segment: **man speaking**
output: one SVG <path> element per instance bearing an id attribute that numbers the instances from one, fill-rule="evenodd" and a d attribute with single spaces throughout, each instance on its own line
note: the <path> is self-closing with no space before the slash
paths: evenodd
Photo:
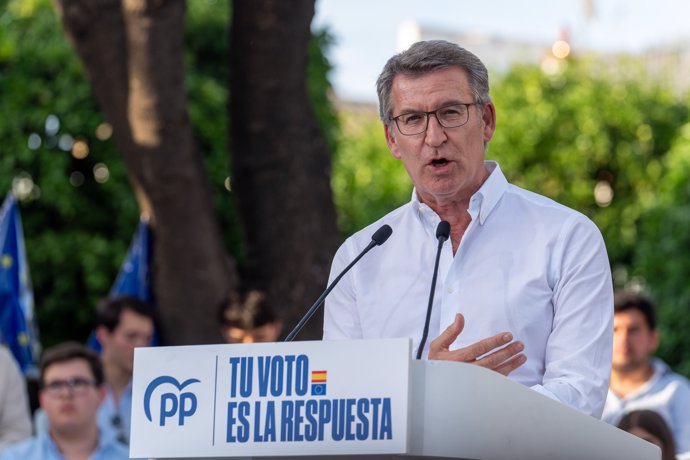
<path id="1" fill-rule="evenodd" d="M 362 260 L 345 275 L 325 303 L 324 340 L 412 337 L 415 351 L 430 359 L 467 362 L 490 368 L 582 412 L 599 417 L 605 401 L 611 367 L 613 301 L 610 268 L 602 236 L 594 224 L 583 215 L 549 199 L 509 184 L 496 161 L 485 161 L 485 153 L 496 128 L 496 110 L 489 94 L 488 71 L 482 62 L 469 51 L 445 41 L 418 42 L 387 62 L 377 82 L 380 115 L 391 154 L 402 162 L 414 186 L 411 201 L 349 238 L 339 249 L 332 264 L 331 280 L 367 245 L 374 230 L 385 223 L 394 230 L 388 242 Z M 442 221 L 450 223 L 449 244 L 442 245 L 444 238 Z M 423 340 L 425 330 L 433 340 Z"/>

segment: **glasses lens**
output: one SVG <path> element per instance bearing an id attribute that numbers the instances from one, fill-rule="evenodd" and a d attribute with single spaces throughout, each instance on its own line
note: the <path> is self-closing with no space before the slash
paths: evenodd
<path id="1" fill-rule="evenodd" d="M 458 127 L 466 123 L 468 119 L 468 108 L 464 105 L 454 105 L 436 110 L 436 116 L 440 124 L 444 127 L 449 128 Z"/>
<path id="2" fill-rule="evenodd" d="M 44 386 L 44 390 L 53 395 L 59 395 L 66 389 L 75 394 L 80 394 L 85 392 L 90 387 L 95 385 L 94 381 L 82 378 L 74 378 L 67 380 L 55 380 L 48 383 Z"/>
<path id="3" fill-rule="evenodd" d="M 428 127 L 428 119 L 430 115 L 434 115 L 441 126 L 445 128 L 454 128 L 464 125 L 469 120 L 469 111 L 468 106 L 474 104 L 458 104 L 440 108 L 432 112 L 416 112 L 403 114 L 394 118 L 400 132 L 404 135 L 416 135 L 425 132 Z"/>
<path id="4" fill-rule="evenodd" d="M 425 131 L 427 123 L 427 114 L 422 112 L 417 113 L 410 113 L 401 115 L 395 119 L 402 134 L 409 135 L 421 133 Z"/>

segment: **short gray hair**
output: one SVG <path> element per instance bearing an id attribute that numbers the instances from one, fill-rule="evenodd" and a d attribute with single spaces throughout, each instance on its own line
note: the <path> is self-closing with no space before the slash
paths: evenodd
<path id="1" fill-rule="evenodd" d="M 403 75 L 415 77 L 424 75 L 434 71 L 452 67 L 459 67 L 467 73 L 471 91 L 480 105 L 490 101 L 488 72 L 485 66 L 479 58 L 469 51 L 455 44 L 442 40 L 429 40 L 415 43 L 408 49 L 390 58 L 384 67 L 376 82 L 379 105 L 379 113 L 381 120 L 385 123 L 389 123 L 392 118 L 392 106 L 391 95 L 393 83 L 396 76 Z"/>

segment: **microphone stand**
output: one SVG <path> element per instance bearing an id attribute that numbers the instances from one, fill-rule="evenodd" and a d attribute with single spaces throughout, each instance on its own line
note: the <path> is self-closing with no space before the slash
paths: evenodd
<path id="1" fill-rule="evenodd" d="M 433 274 L 429 299 L 423 333 L 417 352 L 416 359 L 420 360 L 428 335 L 431 314 L 434 296 L 441 251 L 444 242 L 448 239 L 450 232 L 450 224 L 446 221 L 442 221 L 437 225 L 436 236 L 438 240 L 438 244 Z"/>

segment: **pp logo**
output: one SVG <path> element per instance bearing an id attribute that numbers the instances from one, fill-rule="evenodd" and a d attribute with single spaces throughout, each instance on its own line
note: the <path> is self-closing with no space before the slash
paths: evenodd
<path id="1" fill-rule="evenodd" d="M 151 398 L 155 389 L 160 386 L 166 384 L 172 385 L 178 390 L 173 392 L 165 392 L 160 395 L 160 406 L 159 426 L 165 426 L 167 419 L 174 418 L 177 414 L 177 424 L 180 426 L 184 425 L 185 418 L 192 416 L 196 411 L 197 407 L 197 398 L 192 392 L 181 392 L 184 388 L 191 384 L 201 382 L 197 379 L 189 379 L 181 383 L 171 376 L 161 376 L 151 381 L 145 392 L 144 399 L 144 409 L 147 419 L 153 423 L 153 419 L 151 413 Z"/>

